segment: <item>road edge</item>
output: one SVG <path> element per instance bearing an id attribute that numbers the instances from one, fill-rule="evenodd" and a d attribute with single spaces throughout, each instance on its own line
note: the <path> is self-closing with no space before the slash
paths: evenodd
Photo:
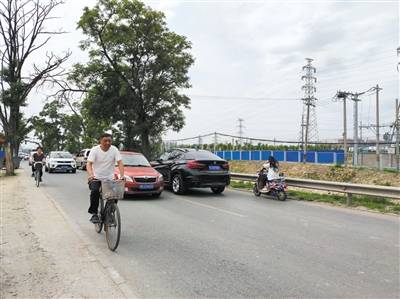
<path id="1" fill-rule="evenodd" d="M 47 192 L 46 188 L 42 188 L 43 193 L 50 201 L 60 214 L 65 221 L 70 227 L 73 231 L 78 237 L 84 246 L 92 256 L 92 260 L 100 264 L 104 271 L 110 278 L 121 292 L 126 298 L 140 298 L 132 289 L 128 284 L 127 280 L 108 262 L 109 258 L 98 249 L 97 249 L 95 245 L 88 243 L 85 235 L 77 223 L 70 219 L 60 204 Z"/>

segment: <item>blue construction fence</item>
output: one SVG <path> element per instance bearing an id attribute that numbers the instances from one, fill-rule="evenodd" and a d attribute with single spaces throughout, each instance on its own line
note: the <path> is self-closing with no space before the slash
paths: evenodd
<path id="1" fill-rule="evenodd" d="M 4 151 L 0 149 L 0 169 L 4 167 L 5 163 L 5 153 Z"/>
<path id="2" fill-rule="evenodd" d="M 269 157 L 272 156 L 276 159 L 281 162 L 303 162 L 303 151 L 291 151 L 269 150 L 263 150 L 259 151 L 216 151 L 215 154 L 222 158 L 226 160 L 243 161 L 263 161 L 268 160 Z M 344 151 L 308 151 L 306 157 L 306 161 L 310 163 L 327 164 L 344 164 Z"/>

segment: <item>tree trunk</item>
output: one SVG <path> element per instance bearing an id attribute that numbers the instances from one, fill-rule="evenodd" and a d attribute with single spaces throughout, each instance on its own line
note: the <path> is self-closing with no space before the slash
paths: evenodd
<path id="1" fill-rule="evenodd" d="M 6 143 L 5 148 L 5 157 L 6 171 L 6 175 L 14 175 L 14 169 L 13 156 L 11 147 L 9 143 Z"/>
<path id="2" fill-rule="evenodd" d="M 149 135 L 147 131 L 143 131 L 141 134 L 141 138 L 142 152 L 146 157 L 146 158 L 151 159 L 152 155 L 152 153 L 149 139 Z"/>

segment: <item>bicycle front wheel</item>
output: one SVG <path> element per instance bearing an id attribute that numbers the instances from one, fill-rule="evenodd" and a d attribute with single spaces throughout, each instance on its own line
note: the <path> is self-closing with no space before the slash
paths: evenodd
<path id="1" fill-rule="evenodd" d="M 108 202 L 106 203 L 104 228 L 105 230 L 107 243 L 109 248 L 111 251 L 115 251 L 118 246 L 120 240 L 121 226 L 121 221 L 119 209 L 116 203 L 112 202 Z"/>
<path id="2" fill-rule="evenodd" d="M 40 175 L 38 171 L 35 171 L 35 176 L 36 186 L 39 187 L 40 181 Z"/>
<path id="3" fill-rule="evenodd" d="M 102 197 L 103 196 L 100 196 L 99 201 L 98 214 L 100 222 L 94 224 L 95 228 L 95 230 L 97 233 L 101 233 L 103 226 L 103 215 L 104 205 L 104 201 Z"/>

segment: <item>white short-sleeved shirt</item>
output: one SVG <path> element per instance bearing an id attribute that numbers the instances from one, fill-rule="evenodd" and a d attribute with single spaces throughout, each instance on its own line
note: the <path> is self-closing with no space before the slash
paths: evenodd
<path id="1" fill-rule="evenodd" d="M 121 155 L 119 151 L 115 146 L 111 146 L 107 151 L 103 151 L 99 145 L 92 148 L 88 157 L 88 161 L 93 162 L 93 169 L 94 175 L 97 179 L 104 180 L 112 180 L 114 177 L 115 163 L 121 160 Z"/>

